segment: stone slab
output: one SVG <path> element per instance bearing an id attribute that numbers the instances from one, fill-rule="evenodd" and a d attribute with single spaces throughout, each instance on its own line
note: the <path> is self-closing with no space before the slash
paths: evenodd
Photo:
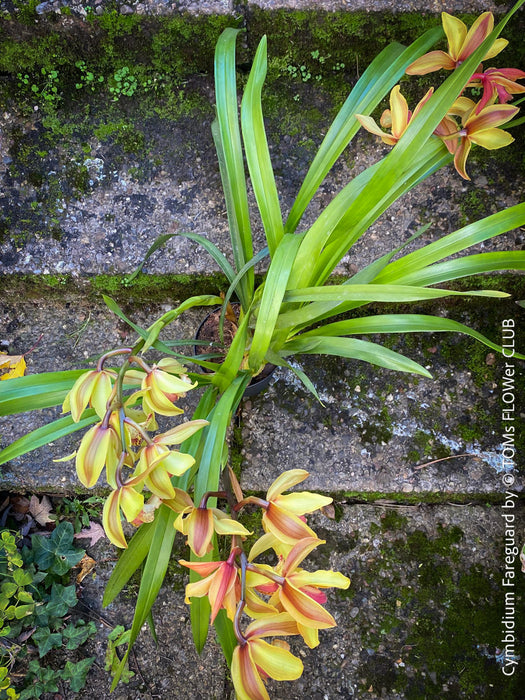
<path id="1" fill-rule="evenodd" d="M 429 368 L 434 380 L 392 372 L 360 363 L 325 357 L 297 358 L 317 390 L 325 406 L 321 406 L 289 370 L 278 370 L 268 391 L 244 403 L 241 412 L 242 440 L 241 448 L 243 485 L 248 489 L 264 492 L 272 480 L 284 469 L 305 468 L 311 472 L 311 488 L 327 492 L 387 493 L 473 497 L 499 492 L 501 473 L 511 467 L 502 463 L 503 426 L 500 407 L 504 360 L 473 340 L 439 334 L 397 342 L 394 348 Z M 28 373 L 93 366 L 87 360 L 106 350 L 133 342 L 136 333 L 112 315 L 105 305 L 74 295 L 59 298 L 3 301 L 0 307 L 0 339 L 6 340 L 13 354 L 25 352 L 44 334 L 38 348 L 27 356 Z M 12 461 L 0 469 L 5 488 L 30 491 L 75 492 L 79 487 L 74 471 L 74 462 L 58 463 L 51 461 L 72 453 L 78 444 L 76 435 Z M 494 325 L 486 330 L 481 323 L 489 308 L 467 302 L 465 306 L 448 308 L 447 315 L 486 332 L 496 343 L 501 338 L 501 318 L 514 318 L 520 323 L 513 302 L 501 302 L 500 313 L 490 317 Z M 60 409 L 47 409 L 37 412 L 5 417 L 0 420 L 0 443 L 4 447 L 26 433 L 58 417 Z M 178 303 L 137 305 L 137 300 L 124 308 L 132 320 L 146 328 L 159 314 Z M 205 309 L 185 316 L 170 328 L 165 337 L 192 338 Z M 524 373 L 523 363 L 516 360 L 516 416 L 525 420 L 525 410 L 518 390 Z M 188 418 L 198 396 L 191 391 L 185 400 Z M 515 488 L 522 490 L 521 477 Z M 516 469 L 522 464 L 516 457 Z"/>
<path id="2" fill-rule="evenodd" d="M 523 632 L 524 618 L 524 583 L 517 554 L 510 554 L 506 570 L 504 512 L 516 516 L 506 542 L 511 550 L 525 522 L 523 506 L 511 498 L 506 512 L 503 507 L 427 505 L 405 506 L 337 504 L 338 521 L 319 514 L 308 521 L 326 543 L 313 552 L 304 568 L 339 570 L 352 579 L 348 591 L 329 590 L 326 606 L 336 619 L 337 628 L 320 631 L 320 645 L 313 651 L 292 637 L 291 650 L 304 662 L 304 674 L 298 681 L 283 683 L 268 681 L 268 691 L 273 700 L 286 697 L 290 700 L 347 700 L 351 698 L 401 700 L 417 698 L 519 698 L 524 676 Z M 200 658 L 191 648 L 188 607 L 183 604 L 182 587 L 186 580 L 176 567 L 170 572 L 153 611 L 160 643 L 154 647 L 147 629 L 140 634 L 130 666 L 136 674 L 128 686 L 119 686 L 114 696 L 120 700 L 152 700 L 160 695 L 188 700 L 234 700 L 223 662 L 212 634 Z M 97 620 L 98 634 L 87 646 L 87 654 L 96 656 L 96 663 L 88 677 L 88 687 L 77 696 L 81 700 L 92 698 L 94 687 L 102 698 L 110 686 L 103 668 L 106 637 L 114 624 L 130 625 L 136 589 L 132 586 L 105 611 L 100 608 L 101 595 L 114 560 L 113 552 L 101 542 L 87 551 L 97 562 L 96 577 L 83 580 L 77 613 Z M 503 616 L 508 618 L 514 642 L 506 651 L 520 657 L 513 676 L 504 676 Z M 501 588 L 503 572 L 512 569 L 515 573 L 513 587 Z M 505 591 L 511 591 L 513 597 L 505 599 Z"/>
<path id="3" fill-rule="evenodd" d="M 502 420 L 501 401 L 506 360 L 472 344 L 470 340 L 450 339 L 430 335 L 418 338 L 418 350 L 410 349 L 400 340 L 395 349 L 421 362 L 434 376 L 430 379 L 392 372 L 354 361 L 321 357 L 298 358 L 298 364 L 313 382 L 324 405 L 320 404 L 290 371 L 278 370 L 274 384 L 255 402 L 244 405 L 242 425 L 242 483 L 245 488 L 257 490 L 263 481 L 271 482 L 285 469 L 299 468 L 309 470 L 311 489 L 328 492 L 387 493 L 424 496 L 441 494 L 444 499 L 455 494 L 476 495 L 499 492 L 503 471 L 513 471 L 505 476 L 521 491 L 525 482 L 512 468 L 520 469 L 523 461 L 517 452 L 512 464 L 504 460 L 505 424 Z M 519 397 L 516 403 L 516 435 L 520 434 L 525 416 L 525 407 Z M 523 376 L 523 363 L 516 362 L 516 372 Z"/>

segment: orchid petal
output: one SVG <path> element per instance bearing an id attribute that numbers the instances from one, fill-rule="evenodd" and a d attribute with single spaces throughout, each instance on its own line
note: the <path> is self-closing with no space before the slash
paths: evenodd
<path id="1" fill-rule="evenodd" d="M 127 549 L 127 543 L 124 536 L 120 514 L 120 510 L 121 488 L 113 491 L 106 500 L 103 510 L 102 519 L 103 526 L 107 536 L 114 545 L 120 548 Z"/>
<path id="2" fill-rule="evenodd" d="M 484 12 L 477 18 L 469 30 L 461 47 L 459 54 L 456 55 L 458 61 L 462 62 L 472 54 L 492 31 L 494 26 L 494 18 L 491 12 Z"/>
<path id="3" fill-rule="evenodd" d="M 286 576 L 291 572 L 295 570 L 304 559 L 318 546 L 326 542 L 315 537 L 316 538 L 305 538 L 296 543 L 288 555 L 283 566 L 283 575 Z"/>
<path id="4" fill-rule="evenodd" d="M 390 94 L 390 107 L 392 118 L 392 135 L 398 140 L 406 129 L 409 119 L 409 114 L 407 101 L 400 92 L 400 86 L 396 85 L 392 90 Z"/>
<path id="5" fill-rule="evenodd" d="M 255 620 L 250 623 L 246 629 L 245 636 L 248 639 L 255 637 L 259 638 L 261 637 L 290 636 L 298 634 L 297 621 L 289 614 L 284 612 L 278 614 Z"/>
<path id="6" fill-rule="evenodd" d="M 252 658 L 258 667 L 262 669 L 268 676 L 278 681 L 286 681 L 295 680 L 301 676 L 303 671 L 303 663 L 289 651 L 281 647 L 272 645 L 265 641 L 259 639 L 249 642 L 250 644 Z"/>
<path id="7" fill-rule="evenodd" d="M 247 643 L 242 646 L 237 646 L 234 650 L 232 658 L 231 671 L 232 679 L 235 689 L 237 700 L 270 700 L 267 692 L 259 674 L 250 652 L 250 645 Z"/>
<path id="8" fill-rule="evenodd" d="M 460 143 L 455 153 L 454 158 L 454 165 L 456 169 L 460 176 L 467 180 L 470 180 L 470 178 L 466 172 L 466 161 L 471 148 L 471 143 L 469 139 L 463 138 Z"/>
<path id="9" fill-rule="evenodd" d="M 443 69 L 452 70 L 456 67 L 455 61 L 445 51 L 436 50 L 428 53 L 415 60 L 405 71 L 409 75 L 423 75 Z"/>
<path id="10" fill-rule="evenodd" d="M 305 626 L 301 624 L 298 624 L 298 628 L 299 632 L 307 646 L 312 649 L 319 645 L 319 631 L 310 627 Z"/>
<path id="11" fill-rule="evenodd" d="M 504 104 L 488 105 L 481 113 L 472 115 L 465 121 L 465 127 L 467 128 L 469 137 L 475 132 L 481 131 L 490 128 L 499 126 L 510 120 L 520 109 L 511 105 Z"/>
<path id="12" fill-rule="evenodd" d="M 383 141 L 389 145 L 395 145 L 397 139 L 391 135 L 381 130 L 374 120 L 374 119 L 368 116 L 360 115 L 356 114 L 355 116 L 356 118 L 366 130 L 375 135 L 379 136 Z"/>
<path id="13" fill-rule="evenodd" d="M 495 150 L 506 146 L 513 142 L 514 138 L 507 132 L 498 128 L 493 128 L 489 129 L 486 129 L 480 132 L 475 132 L 470 136 L 470 140 L 480 146 L 488 150 Z"/>
<path id="14" fill-rule="evenodd" d="M 138 516 L 142 510 L 144 505 L 144 498 L 142 494 L 138 492 L 133 488 L 125 486 L 120 489 L 121 493 L 120 506 L 128 522 L 133 522 Z"/>
<path id="15" fill-rule="evenodd" d="M 330 570 L 318 570 L 314 572 L 305 571 L 301 570 L 290 575 L 289 578 L 297 588 L 302 588 L 305 586 L 312 586 L 318 588 L 333 588 L 347 589 L 350 584 L 350 579 L 341 573 Z"/>
<path id="16" fill-rule="evenodd" d="M 162 434 L 155 437 L 155 442 L 164 445 L 169 445 L 180 444 L 190 437 L 199 430 L 209 424 L 207 420 L 194 420 L 183 423 L 169 430 Z"/>
<path id="17" fill-rule="evenodd" d="M 325 609 L 306 594 L 286 580 L 282 586 L 279 595 L 280 601 L 285 609 L 298 623 L 317 629 L 324 629 L 336 626 L 335 620 Z"/>
<path id="18" fill-rule="evenodd" d="M 294 486 L 306 479 L 309 475 L 308 471 L 301 469 L 294 469 L 283 472 L 270 486 L 267 492 L 267 500 L 271 501 L 284 492 Z"/>
<path id="19" fill-rule="evenodd" d="M 211 576 L 215 571 L 219 568 L 223 562 L 219 561 L 214 561 L 210 562 L 206 561 L 192 562 L 184 560 L 179 560 L 178 563 L 194 571 L 203 577 Z"/>
<path id="20" fill-rule="evenodd" d="M 509 41 L 503 38 L 498 38 L 491 47 L 485 55 L 483 60 L 487 60 L 497 55 L 508 45 Z"/>
<path id="21" fill-rule="evenodd" d="M 200 558 L 204 556 L 211 548 L 211 542 L 213 535 L 214 527 L 213 514 L 211 510 L 204 508 L 195 508 L 187 517 L 185 521 L 185 529 L 187 529 L 188 543 L 195 555 Z"/>
<path id="22" fill-rule="evenodd" d="M 467 36 L 467 27 L 461 20 L 443 11 L 441 15 L 443 28 L 447 38 L 449 54 L 455 62 L 458 58 Z"/>
<path id="23" fill-rule="evenodd" d="M 298 517 L 273 503 L 270 503 L 262 517 L 262 523 L 264 528 L 286 544 L 294 545 L 299 540 L 311 537 L 316 537 L 315 532 L 310 528 Z"/>
<path id="24" fill-rule="evenodd" d="M 289 494 L 279 496 L 272 501 L 288 511 L 297 515 L 302 515 L 313 512 L 332 503 L 333 499 L 322 495 L 308 492 L 296 492 Z"/>
<path id="25" fill-rule="evenodd" d="M 225 596 L 230 592 L 236 581 L 237 577 L 237 570 L 235 566 L 222 561 L 221 568 L 212 576 L 208 595 L 211 607 L 211 622 L 213 623 L 218 613 L 222 607 Z"/>
<path id="26" fill-rule="evenodd" d="M 89 401 L 91 405 L 95 410 L 98 416 L 102 419 L 107 411 L 107 403 L 112 391 L 113 382 L 109 374 L 103 371 L 97 372 L 97 376 L 93 384 Z"/>

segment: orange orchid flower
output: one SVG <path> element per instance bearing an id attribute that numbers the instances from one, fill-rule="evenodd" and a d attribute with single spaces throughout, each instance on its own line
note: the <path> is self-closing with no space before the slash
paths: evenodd
<path id="1" fill-rule="evenodd" d="M 512 143 L 514 138 L 507 132 L 498 127 L 512 119 L 520 109 L 508 104 L 490 104 L 478 112 L 475 103 L 470 99 L 463 97 L 457 100 L 455 104 L 461 107 L 450 113 L 461 115 L 461 126 L 454 132 L 444 135 L 440 134 L 450 151 L 454 153 L 454 165 L 458 173 L 465 179 L 470 180 L 465 168 L 467 158 L 473 143 L 489 150 L 499 149 Z M 450 132 L 450 120 L 447 116 L 440 125 L 447 125 L 446 129 Z M 452 145 L 447 144 L 451 141 Z"/>
<path id="2" fill-rule="evenodd" d="M 299 492 L 283 495 L 283 491 L 287 490 L 306 479 L 310 475 L 306 470 L 296 469 L 284 472 L 274 481 L 268 490 L 264 504 L 264 512 L 262 518 L 262 524 L 265 531 L 270 533 L 286 544 L 294 545 L 297 541 L 306 537 L 315 537 L 315 533 L 308 526 L 300 516 L 315 511 L 332 502 L 332 498 L 307 492 Z"/>
<path id="3" fill-rule="evenodd" d="M 327 600 L 324 592 L 318 589 L 334 587 L 345 589 L 350 585 L 350 580 L 341 573 L 327 570 L 319 570 L 315 572 L 309 572 L 299 568 L 299 564 L 320 544 L 325 542 L 314 537 L 304 539 L 296 543 L 286 558 L 274 568 L 267 565 L 252 565 L 251 570 L 247 572 L 247 582 L 255 587 L 261 593 L 273 594 L 268 603 L 275 605 L 279 605 L 295 619 L 308 645 L 314 646 L 318 644 L 317 634 L 303 633 L 304 629 L 317 630 L 336 626 L 335 620 L 321 605 Z M 264 582 L 260 579 L 266 575 L 270 579 Z"/>
<path id="4" fill-rule="evenodd" d="M 461 20 L 445 12 L 441 12 L 443 26 L 448 42 L 448 52 L 440 51 L 433 51 L 426 54 L 417 59 L 405 70 L 408 75 L 422 75 L 442 69 L 453 70 L 468 58 L 481 44 L 494 29 L 494 18 L 491 12 L 485 12 L 477 18 L 469 30 Z M 491 58 L 500 53 L 509 42 L 504 39 L 498 37 L 482 59 L 485 60 Z"/>
<path id="5" fill-rule="evenodd" d="M 270 700 L 262 678 L 270 677 L 277 681 L 295 680 L 301 676 L 303 669 L 303 663 L 289 651 L 281 646 L 271 644 L 265 641 L 263 637 L 286 636 L 298 634 L 297 625 L 291 616 L 286 613 L 281 613 L 256 620 L 248 625 L 240 645 L 236 647 L 233 653 L 231 669 L 232 678 L 236 692 L 237 700 Z"/>
<path id="6" fill-rule="evenodd" d="M 188 544 L 197 557 L 202 557 L 212 549 L 212 539 L 214 532 L 221 535 L 239 535 L 245 537 L 253 534 L 237 521 L 229 518 L 223 512 L 216 508 L 196 507 L 188 494 L 180 489 L 174 488 L 176 498 L 163 503 L 180 514 L 174 522 L 174 528 L 186 536 Z"/>
<path id="7" fill-rule="evenodd" d="M 180 564 L 194 571 L 205 578 L 186 585 L 185 594 L 185 602 L 189 604 L 192 597 L 200 598 L 205 596 L 209 598 L 211 609 L 211 623 L 213 623 L 220 609 L 224 607 L 230 620 L 234 619 L 238 598 L 235 585 L 238 580 L 238 570 L 234 561 L 237 551 L 234 549 L 227 561 L 199 562 L 190 562 L 183 560 L 179 560 Z"/>
<path id="8" fill-rule="evenodd" d="M 504 104 L 511 100 L 513 94 L 525 93 L 525 87 L 514 81 L 525 78 L 525 72 L 518 69 L 508 68 L 499 69 L 497 68 L 490 68 L 481 73 L 474 73 L 467 87 L 474 88 L 483 88 L 483 93 L 482 98 L 478 104 L 476 110 L 478 114 L 483 108 L 497 99 L 499 103 Z"/>

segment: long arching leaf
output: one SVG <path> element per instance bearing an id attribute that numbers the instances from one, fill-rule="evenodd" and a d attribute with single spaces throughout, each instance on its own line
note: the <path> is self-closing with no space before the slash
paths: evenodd
<path id="1" fill-rule="evenodd" d="M 61 404 L 78 377 L 84 374 L 87 370 L 69 370 L 67 371 L 43 373 L 5 380 L 0 383 L 0 416 L 2 416 L 51 407 Z"/>
<path id="2" fill-rule="evenodd" d="M 93 409 L 90 409 L 83 414 L 84 416 L 79 422 L 75 423 L 70 415 L 63 417 L 37 429 L 23 436 L 4 449 L 0 451 L 0 464 L 3 464 L 13 459 L 36 449 L 95 423 L 100 420 L 98 416 Z"/>

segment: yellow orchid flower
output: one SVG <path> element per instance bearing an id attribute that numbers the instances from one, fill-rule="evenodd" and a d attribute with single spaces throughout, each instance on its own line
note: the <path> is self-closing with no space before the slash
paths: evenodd
<path id="1" fill-rule="evenodd" d="M 388 145 L 395 145 L 405 132 L 411 120 L 416 116 L 423 106 L 430 98 L 433 93 L 433 89 L 431 87 L 412 112 L 408 109 L 408 105 L 406 100 L 400 91 L 400 86 L 396 85 L 392 90 L 390 94 L 390 109 L 384 111 L 380 119 L 380 123 L 382 127 L 391 129 L 391 133 L 387 133 L 380 128 L 372 117 L 358 114 L 355 115 L 356 118 L 366 130 L 380 137 L 382 141 Z"/>
<path id="2" fill-rule="evenodd" d="M 198 383 L 192 383 L 187 375 L 175 376 L 161 369 L 158 365 L 154 365 L 149 373 L 148 371 L 142 380 L 143 402 L 143 407 L 146 414 L 153 413 L 158 413 L 165 416 L 181 415 L 184 411 L 173 403 L 180 398 L 185 396 L 186 392 L 196 387 Z"/>
<path id="3" fill-rule="evenodd" d="M 154 494 L 163 499 L 175 499 L 175 491 L 171 481 L 171 476 L 182 476 L 196 461 L 191 455 L 174 450 L 169 450 L 168 445 L 180 444 L 209 423 L 205 420 L 194 420 L 182 424 L 164 433 L 154 437 L 149 443 L 142 448 L 134 476 L 143 475 L 146 487 Z"/>
<path id="4" fill-rule="evenodd" d="M 114 475 L 119 461 L 120 449 L 120 442 L 119 435 L 108 413 L 104 420 L 91 427 L 83 436 L 76 455 L 76 472 L 81 483 L 88 488 L 93 487 L 97 482 L 104 468 L 106 468 L 108 482 L 114 486 Z"/>
<path id="5" fill-rule="evenodd" d="M 79 422 L 84 411 L 88 405 L 94 408 L 98 416 L 102 419 L 106 413 L 107 409 L 107 402 L 111 395 L 115 373 L 102 369 L 100 370 L 92 370 L 83 374 L 78 378 L 70 391 L 66 396 L 62 408 L 63 413 L 70 411 L 72 417 L 75 422 Z"/>
<path id="6" fill-rule="evenodd" d="M 263 637 L 284 636 L 298 634 L 297 626 L 294 620 L 286 612 L 253 621 L 247 628 L 243 636 L 243 641 L 235 649 L 233 653 L 231 669 L 232 678 L 238 700 L 270 700 L 260 673 L 279 681 L 295 680 L 301 676 L 303 671 L 303 665 L 301 661 L 282 646 L 274 645 L 264 641 Z"/>
<path id="7" fill-rule="evenodd" d="M 470 180 L 465 168 L 467 158 L 473 143 L 489 150 L 499 149 L 512 143 L 514 138 L 507 132 L 498 127 L 512 119 L 520 109 L 508 104 L 496 104 L 488 105 L 478 112 L 475 103 L 467 98 L 461 97 L 455 104 L 461 103 L 461 107 L 454 112 L 461 117 L 461 126 L 456 131 L 442 137 L 454 156 L 454 165 L 458 173 L 465 179 Z M 450 140 L 453 145 L 448 146 Z"/>
<path id="8" fill-rule="evenodd" d="M 441 12 L 443 26 L 448 42 L 448 52 L 440 51 L 432 51 L 417 59 L 405 70 L 408 75 L 422 75 L 442 69 L 453 70 L 463 62 L 474 52 L 493 30 L 494 26 L 494 18 L 491 12 L 486 12 L 479 16 L 469 30 L 461 20 L 445 12 Z M 492 58 L 501 52 L 509 42 L 499 37 L 481 60 Z"/>
<path id="9" fill-rule="evenodd" d="M 122 510 L 128 522 L 132 522 L 137 519 L 144 506 L 144 499 L 143 495 L 135 490 L 134 486 L 127 484 L 117 489 L 113 490 L 105 502 L 103 510 L 103 526 L 106 533 L 111 542 L 116 546 L 120 548 L 127 548 L 127 543 L 123 531 L 120 511 Z"/>

